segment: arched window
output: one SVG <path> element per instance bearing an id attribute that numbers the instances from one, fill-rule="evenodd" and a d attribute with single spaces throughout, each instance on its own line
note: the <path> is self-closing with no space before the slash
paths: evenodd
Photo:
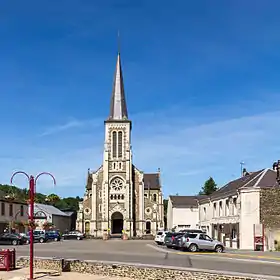
<path id="1" fill-rule="evenodd" d="M 119 131 L 118 134 L 118 157 L 121 158 L 122 156 L 122 148 L 123 144 L 122 143 L 123 138 L 122 134 L 123 135 L 122 131 Z"/>
<path id="2" fill-rule="evenodd" d="M 156 202 L 157 200 L 157 194 L 153 194 L 153 201 Z"/>
<path id="3" fill-rule="evenodd" d="M 112 134 L 112 152 L 113 158 L 116 158 L 117 156 L 117 133 L 115 130 Z"/>

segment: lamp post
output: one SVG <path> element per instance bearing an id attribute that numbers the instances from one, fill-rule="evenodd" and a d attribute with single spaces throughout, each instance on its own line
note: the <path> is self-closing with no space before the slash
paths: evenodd
<path id="1" fill-rule="evenodd" d="M 21 174 L 25 176 L 28 180 L 29 184 L 29 202 L 30 206 L 28 218 L 29 218 L 30 230 L 30 278 L 28 279 L 32 280 L 34 279 L 33 274 L 34 251 L 34 237 L 33 233 L 34 227 L 33 229 L 34 221 L 34 201 L 36 190 L 36 183 L 38 179 L 41 175 L 47 175 L 51 177 L 52 177 L 54 185 L 56 185 L 56 181 L 54 176 L 50 173 L 46 172 L 39 173 L 35 178 L 33 175 L 29 175 L 25 172 L 21 171 L 14 172 L 11 178 L 11 184 L 13 184 L 13 180 L 16 175 Z"/>
<path id="2" fill-rule="evenodd" d="M 280 160 L 277 160 L 279 161 L 273 163 L 273 170 L 276 170 L 276 180 L 279 186 L 280 184 Z"/>

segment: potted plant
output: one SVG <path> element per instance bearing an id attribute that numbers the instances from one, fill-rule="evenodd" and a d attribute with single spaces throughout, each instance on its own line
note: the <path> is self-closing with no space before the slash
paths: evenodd
<path id="1" fill-rule="evenodd" d="M 128 229 L 127 231 L 123 229 L 122 232 L 122 239 L 124 240 L 128 240 L 128 233 L 127 235 Z"/>
<path id="2" fill-rule="evenodd" d="M 51 222 L 45 221 L 42 226 L 44 230 L 48 230 L 52 228 L 53 226 L 53 224 Z"/>
<path id="3" fill-rule="evenodd" d="M 35 230 L 37 228 L 38 224 L 33 221 L 32 223 L 31 220 L 28 220 L 28 221 L 23 224 L 28 227 L 29 231 L 31 229 Z"/>
<path id="4" fill-rule="evenodd" d="M 108 240 L 109 238 L 109 236 L 110 228 L 106 229 L 108 230 L 104 230 L 103 236 L 103 240 Z"/>
<path id="5" fill-rule="evenodd" d="M 13 223 L 13 227 L 17 229 L 18 229 L 23 226 L 23 222 L 21 221 L 14 221 Z"/>

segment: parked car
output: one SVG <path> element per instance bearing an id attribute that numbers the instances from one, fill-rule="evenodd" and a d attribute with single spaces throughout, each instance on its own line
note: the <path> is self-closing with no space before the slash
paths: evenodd
<path id="1" fill-rule="evenodd" d="M 202 230 L 198 229 L 182 229 L 184 230 L 180 230 L 179 233 L 189 233 L 187 232 L 192 233 L 204 233 Z"/>
<path id="2" fill-rule="evenodd" d="M 163 245 L 164 243 L 165 237 L 168 232 L 166 231 L 158 231 L 155 237 L 155 242 L 159 245 Z"/>
<path id="3" fill-rule="evenodd" d="M 183 250 L 188 250 L 192 252 L 196 252 L 201 250 L 206 251 L 215 251 L 219 253 L 221 253 L 224 251 L 224 247 L 223 243 L 217 240 L 214 240 L 204 233 L 185 233 L 181 239 L 180 238 L 179 247 Z"/>
<path id="4" fill-rule="evenodd" d="M 80 232 L 81 231 L 72 231 L 62 234 L 62 237 L 64 240 L 69 239 L 83 240 L 85 238 L 85 234 Z"/>
<path id="5" fill-rule="evenodd" d="M 19 234 L 15 233 L 2 233 L 4 234 L 0 234 L 0 244 L 3 245 L 14 245 L 12 246 L 27 244 L 27 238 L 24 237 Z"/>
<path id="6" fill-rule="evenodd" d="M 180 247 L 180 241 L 181 239 L 184 234 L 185 233 L 178 233 L 172 240 L 172 241 L 171 245 L 173 249 L 179 249 Z"/>
<path id="7" fill-rule="evenodd" d="M 167 247 L 168 248 L 172 248 L 176 247 L 176 246 L 175 242 L 178 240 L 175 241 L 175 237 L 178 237 L 176 238 L 183 236 L 183 234 L 182 233 L 174 232 L 170 232 L 166 233 L 164 242 Z M 175 243 L 175 247 L 174 245 Z"/>
<path id="8" fill-rule="evenodd" d="M 60 231 L 54 230 L 49 230 L 51 231 L 46 231 L 45 234 L 47 235 L 49 240 L 59 241 L 61 240 L 61 236 L 59 232 Z"/>
<path id="9" fill-rule="evenodd" d="M 43 230 L 34 230 L 33 232 L 34 242 L 44 243 L 48 241 L 49 239 L 49 238 L 45 231 Z M 28 240 L 28 243 L 30 243 L 30 232 L 28 232 L 26 236 L 27 236 Z"/>

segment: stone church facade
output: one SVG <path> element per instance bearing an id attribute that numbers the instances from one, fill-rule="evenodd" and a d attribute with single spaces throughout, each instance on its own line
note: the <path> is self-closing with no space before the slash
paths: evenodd
<path id="1" fill-rule="evenodd" d="M 142 236 L 146 234 L 155 234 L 157 230 L 164 228 L 164 217 L 163 196 L 161 182 L 160 170 L 154 173 L 145 173 L 137 168 L 132 161 L 131 138 L 132 123 L 129 119 L 125 97 L 122 71 L 121 64 L 120 53 L 118 53 L 117 61 L 110 107 L 110 113 L 108 118 L 105 122 L 105 135 L 103 163 L 96 171 L 88 171 L 86 190 L 83 201 L 80 204 L 80 208 L 77 221 L 77 229 L 88 234 L 101 237 L 107 231 L 111 234 L 121 234 L 124 229 L 129 236 Z"/>

